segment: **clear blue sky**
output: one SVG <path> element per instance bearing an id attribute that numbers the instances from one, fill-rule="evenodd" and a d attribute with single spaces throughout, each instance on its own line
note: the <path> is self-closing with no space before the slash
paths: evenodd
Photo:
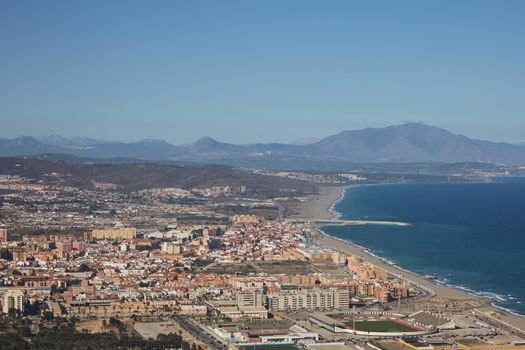
<path id="1" fill-rule="evenodd" d="M 0 0 L 0 137 L 52 134 L 126 140 L 162 138 L 174 143 L 190 142 L 204 135 L 231 142 L 291 141 L 302 137 L 325 136 L 342 130 L 398 124 L 407 121 L 420 121 L 474 137 L 525 143 L 525 1 L 481 0 L 421 1 L 313 1 L 307 0 L 171 1 L 30 1 Z"/>

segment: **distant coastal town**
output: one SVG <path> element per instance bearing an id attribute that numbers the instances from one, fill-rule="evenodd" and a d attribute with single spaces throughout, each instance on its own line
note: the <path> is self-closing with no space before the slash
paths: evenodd
<path id="1" fill-rule="evenodd" d="M 311 183 L 321 183 L 317 193 L 305 193 L 283 197 L 253 197 L 254 188 L 239 184 L 188 188 L 160 187 L 128 192 L 115 183 L 95 183 L 91 189 L 45 183 L 18 176 L 4 175 L 0 180 L 2 195 L 0 242 L 1 271 L 0 306 L 2 311 L 0 339 L 11 339 L 18 348 L 44 347 L 51 341 L 81 347 L 107 338 L 122 348 L 259 349 L 506 349 L 523 343 L 525 319 L 491 306 L 491 301 L 437 284 L 429 277 L 420 276 L 393 266 L 353 244 L 327 235 L 320 230 L 320 226 L 339 225 L 349 227 L 372 224 L 405 226 L 411 223 L 342 220 L 334 217 L 331 208 L 347 186 L 330 177 L 306 178 Z"/>

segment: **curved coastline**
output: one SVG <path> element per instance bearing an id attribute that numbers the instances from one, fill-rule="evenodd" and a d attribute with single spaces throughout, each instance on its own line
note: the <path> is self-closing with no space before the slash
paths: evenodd
<path id="1" fill-rule="evenodd" d="M 395 262 L 387 258 L 378 255 L 368 248 L 348 240 L 333 236 L 330 235 L 323 230 L 323 226 L 315 228 L 323 235 L 339 241 L 345 244 L 350 244 L 361 250 L 363 254 L 367 255 L 382 261 L 384 263 L 396 269 L 412 275 L 418 276 L 419 278 L 427 280 L 435 285 L 450 288 L 469 295 L 475 298 L 482 298 L 492 302 L 490 305 L 513 315 L 520 317 L 525 317 L 525 316 L 518 313 L 511 309 L 498 305 L 497 302 L 508 300 L 503 296 L 493 292 L 480 291 L 469 288 L 465 286 L 448 283 L 441 278 L 431 280 L 424 276 L 416 272 L 407 269 L 399 265 Z M 389 273 L 397 277 L 406 279 L 405 275 L 392 274 L 389 270 Z M 433 289 L 427 289 L 432 295 L 437 295 Z M 416 285 L 421 288 L 425 288 L 421 285 Z"/>
<path id="2" fill-rule="evenodd" d="M 487 312 L 497 312 L 503 321 L 525 330 L 525 316 L 517 313 L 510 309 L 497 305 L 498 300 L 502 301 L 506 299 L 500 295 L 491 292 L 477 291 L 464 286 L 451 284 L 440 279 L 436 280 L 431 280 L 419 274 L 402 267 L 387 258 L 382 257 L 376 254 L 368 248 L 357 244 L 351 241 L 329 235 L 323 229 L 322 225 L 315 228 L 322 236 L 316 243 L 325 246 L 360 257 L 385 270 L 392 275 L 406 280 L 416 286 L 434 295 L 452 299 L 482 299 L 490 302 L 490 306 L 485 307 Z M 353 185 L 340 188 L 341 193 L 326 210 L 333 219 L 341 219 L 343 213 L 336 210 L 336 206 L 344 199 L 349 189 L 357 187 L 368 186 L 377 186 L 374 184 L 366 184 L 362 185 Z"/>
<path id="3" fill-rule="evenodd" d="M 345 198 L 347 190 L 352 187 L 348 186 L 343 188 L 339 197 L 339 198 L 334 201 L 331 205 L 328 210 L 330 214 L 331 214 L 333 219 L 339 220 L 341 217 L 342 213 L 341 213 L 336 210 L 335 211 L 335 206 L 338 204 Z"/>
<path id="4" fill-rule="evenodd" d="M 349 251 L 340 247 L 336 247 L 329 245 L 331 248 L 344 253 L 349 253 L 370 262 L 380 268 L 386 270 L 389 274 L 399 278 L 404 279 L 420 288 L 424 289 L 432 295 L 438 294 L 432 289 L 424 286 L 408 278 L 404 275 L 392 270 L 386 269 L 382 266 L 378 266 L 377 261 L 371 261 L 374 260 L 378 260 L 394 269 L 413 275 L 417 276 L 422 279 L 425 277 L 414 272 L 399 266 L 394 262 L 378 255 L 374 253 L 368 248 L 357 244 L 349 240 L 347 240 L 327 234 L 321 227 L 316 227 L 315 229 L 320 232 L 322 236 L 331 240 L 336 240 L 342 244 L 351 246 L 360 251 L 363 255 L 354 253 L 355 251 Z M 318 241 L 317 243 L 324 245 L 323 242 Z"/>

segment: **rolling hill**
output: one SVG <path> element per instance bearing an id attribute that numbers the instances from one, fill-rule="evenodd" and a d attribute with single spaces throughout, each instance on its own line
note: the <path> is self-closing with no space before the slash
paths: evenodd
<path id="1" fill-rule="evenodd" d="M 245 186 L 248 195 L 258 197 L 283 196 L 293 194 L 309 194 L 316 193 L 318 189 L 316 185 L 303 181 L 280 177 L 257 174 L 240 169 L 221 165 L 203 165 L 183 166 L 151 163 L 95 164 L 70 163 L 25 157 L 0 157 L 0 174 L 7 175 L 14 175 L 51 185 L 70 186 L 88 189 L 94 188 L 96 183 L 110 183 L 120 185 L 122 191 L 134 191 L 142 189 L 175 187 L 189 190 L 194 187 L 228 186 L 235 187 Z"/>

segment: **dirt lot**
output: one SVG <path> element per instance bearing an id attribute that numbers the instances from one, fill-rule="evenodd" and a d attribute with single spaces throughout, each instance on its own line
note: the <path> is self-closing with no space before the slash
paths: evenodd
<path id="1" fill-rule="evenodd" d="M 259 272 L 271 274 L 277 274 L 300 275 L 306 275 L 314 273 L 315 271 L 311 265 L 307 263 L 301 261 L 295 260 L 287 260 L 285 261 L 254 262 L 253 265 L 257 270 Z"/>
<path id="2" fill-rule="evenodd" d="M 411 348 L 395 340 L 383 340 L 385 341 L 380 341 L 374 344 L 385 350 L 410 350 Z"/>
<path id="3" fill-rule="evenodd" d="M 91 333 L 99 333 L 108 332 L 106 331 L 108 330 L 103 327 L 103 320 L 99 319 L 95 320 L 90 320 L 76 323 L 76 329 L 77 331 L 81 331 L 86 330 Z"/>
<path id="4" fill-rule="evenodd" d="M 218 264 L 213 264 L 206 268 L 207 272 L 218 274 L 245 274 L 254 273 L 257 271 L 248 263 L 220 263 Z"/>
<path id="5" fill-rule="evenodd" d="M 195 342 L 196 344 L 204 349 L 208 348 L 204 343 L 194 337 L 184 329 L 175 321 L 164 321 L 162 322 L 138 322 L 133 325 L 135 329 L 143 338 L 147 339 L 149 338 L 156 339 L 159 334 L 165 334 L 172 333 L 181 334 L 184 340 L 190 343 L 190 344 Z"/>

